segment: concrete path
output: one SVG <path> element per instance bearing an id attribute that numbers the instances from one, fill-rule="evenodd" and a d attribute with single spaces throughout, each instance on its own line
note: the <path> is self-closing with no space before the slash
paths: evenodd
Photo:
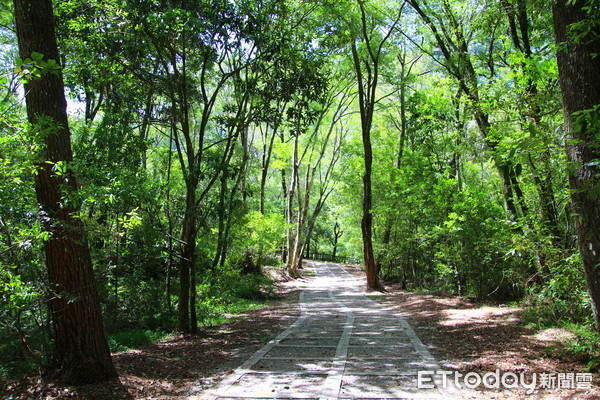
<path id="1" fill-rule="evenodd" d="M 438 371 L 439 366 L 405 319 L 389 309 L 370 299 L 360 292 L 360 282 L 338 264 L 314 263 L 315 277 L 308 288 L 300 294 L 301 315 L 292 325 L 264 346 L 219 384 L 206 392 L 201 399 L 423 399 L 440 399 L 453 398 L 456 394 L 444 388 L 440 381 L 431 389 L 418 389 L 417 384 L 417 371 L 422 370 Z"/>

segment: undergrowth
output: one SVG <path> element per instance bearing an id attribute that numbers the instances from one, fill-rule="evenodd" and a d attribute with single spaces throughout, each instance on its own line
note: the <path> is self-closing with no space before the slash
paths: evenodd
<path id="1" fill-rule="evenodd" d="M 552 291 L 547 287 L 540 290 L 533 290 L 530 294 L 522 303 L 524 309 L 521 320 L 530 328 L 537 330 L 556 328 L 565 329 L 572 333 L 572 337 L 568 337 L 563 341 L 546 349 L 547 353 L 560 358 L 577 361 L 586 365 L 586 372 L 598 371 L 600 364 L 600 336 L 595 329 L 590 308 L 590 301 L 583 288 L 573 287 L 568 291 L 557 290 L 556 285 Z"/>
<path id="2" fill-rule="evenodd" d="M 574 339 L 569 339 L 564 349 L 566 357 L 574 357 L 586 364 L 586 372 L 597 371 L 600 364 L 600 337 L 597 331 L 594 330 L 592 326 L 588 325 L 568 324 L 564 327 L 575 334 Z"/>
<path id="3" fill-rule="evenodd" d="M 222 271 L 217 275 L 209 275 L 202 284 L 198 285 L 198 300 L 197 309 L 198 321 L 201 326 L 214 326 L 225 322 L 234 315 L 243 313 L 249 310 L 257 308 L 264 304 L 266 300 L 272 298 L 274 291 L 274 283 L 262 274 L 252 274 L 242 275 L 236 270 L 231 271 Z"/>
<path id="4" fill-rule="evenodd" d="M 219 325 L 233 318 L 240 318 L 241 314 L 264 305 L 274 294 L 274 283 L 262 274 L 242 274 L 236 269 L 225 269 L 206 274 L 197 286 L 197 299 L 196 306 L 198 325 L 203 327 Z M 111 352 L 123 352 L 166 339 L 174 330 L 177 314 L 177 296 L 172 296 L 172 309 L 166 307 L 162 296 L 152 288 L 138 285 L 138 297 L 130 296 L 130 299 L 146 300 L 151 297 L 153 301 L 152 308 L 137 307 L 139 302 L 131 301 L 124 302 L 125 296 L 121 293 L 121 302 L 104 310 L 104 320 L 108 334 L 108 341 Z M 19 337 L 11 331 L 0 326 L 0 379 L 4 380 L 17 379 L 24 376 L 35 374 L 47 363 L 52 353 L 47 320 L 41 327 L 34 326 L 28 329 L 27 336 L 23 338 L 32 349 L 31 354 L 26 351 Z M 114 315 L 117 308 L 120 312 L 118 318 Z"/>
<path id="5" fill-rule="evenodd" d="M 121 352 L 137 348 L 147 344 L 157 343 L 169 337 L 169 333 L 159 331 L 143 330 L 131 330 L 129 331 L 119 332 L 110 334 L 108 340 L 111 352 Z"/>

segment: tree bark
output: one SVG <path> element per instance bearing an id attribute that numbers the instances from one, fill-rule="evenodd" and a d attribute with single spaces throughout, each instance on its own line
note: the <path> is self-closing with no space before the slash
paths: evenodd
<path id="1" fill-rule="evenodd" d="M 196 199 L 196 189 L 198 185 L 198 178 L 189 178 L 193 181 L 186 181 L 186 208 L 182 226 L 181 244 L 182 242 L 179 276 L 180 274 L 180 286 L 178 312 L 178 330 L 183 333 L 189 333 L 194 331 L 190 319 L 192 307 L 191 306 L 191 273 L 195 271 L 196 249 L 197 222 Z"/>
<path id="2" fill-rule="evenodd" d="M 336 263 L 338 242 L 342 235 L 343 234 L 340 227 L 339 222 L 336 221 L 336 222 L 333 229 L 333 240 L 332 261 Z"/>
<path id="3" fill-rule="evenodd" d="M 600 39 L 597 28 L 598 22 L 587 16 L 584 7 L 591 2 L 580 0 L 572 4 L 566 0 L 558 0 L 553 7 L 554 26 L 558 48 L 557 59 L 559 70 L 559 77 L 563 100 L 564 128 L 570 139 L 567 146 L 567 153 L 570 171 L 569 178 L 579 244 L 592 306 L 596 329 L 600 332 L 600 234 L 600 197 L 598 192 L 600 187 L 600 172 L 597 164 L 600 159 L 600 149 L 598 137 L 600 133 L 600 124 L 597 117 L 600 103 L 600 57 Z M 588 33 L 580 38 L 574 37 L 570 27 L 575 23 L 593 25 Z M 594 110 L 588 119 L 584 112 Z"/>
<path id="4" fill-rule="evenodd" d="M 54 333 L 54 346 L 53 363 L 62 379 L 71 384 L 81 384 L 102 382 L 118 377 L 111 359 L 103 325 L 98 295 L 96 289 L 91 258 L 81 221 L 75 216 L 80 208 L 65 196 L 74 194 L 78 189 L 75 177 L 68 164 L 73 161 L 62 74 L 53 72 L 42 72 L 42 77 L 30 79 L 25 86 L 25 92 L 28 118 L 43 149 L 39 155 L 35 185 L 38 202 L 46 231 L 50 232 L 50 238 L 45 244 L 45 253 L 51 297 L 48 301 Z M 21 60 L 26 60 L 35 52 L 43 54 L 43 61 L 60 60 L 57 45 L 54 26 L 52 4 L 50 0 L 31 1 L 23 0 L 14 0 L 15 19 Z M 65 172 L 57 173 L 56 166 L 62 164 L 67 166 Z"/>
<path id="5" fill-rule="evenodd" d="M 363 253 L 367 282 L 367 287 L 371 290 L 381 290 L 382 286 L 379 281 L 377 267 L 374 256 L 374 252 L 372 238 L 372 227 L 373 223 L 372 208 L 372 185 L 371 181 L 372 171 L 372 150 L 369 136 L 369 138 L 363 140 L 365 163 L 365 173 L 363 177 L 363 188 L 364 192 L 363 199 L 363 216 L 361 222 L 361 228 L 363 240 Z"/>
<path id="6" fill-rule="evenodd" d="M 267 125 L 264 138 L 261 165 L 260 195 L 259 206 L 259 210 L 261 214 L 265 215 L 265 196 L 267 180 L 269 176 L 269 171 L 275 139 L 279 134 L 279 127 L 282 119 L 277 119 L 273 124 L 271 135 L 269 137 L 269 125 Z M 285 110 L 287 103 L 283 103 L 283 105 L 278 105 L 278 110 Z M 280 112 L 283 116 L 283 111 Z"/>
<path id="7" fill-rule="evenodd" d="M 287 199 L 286 213 L 288 225 L 287 240 L 287 270 L 291 277 L 296 278 L 300 277 L 297 267 L 295 246 L 296 240 L 293 227 L 294 223 L 294 208 L 293 204 L 295 199 L 295 193 L 298 177 L 298 133 L 295 134 L 294 142 L 293 156 L 291 170 L 291 176 L 289 186 L 287 190 Z"/>
<path id="8" fill-rule="evenodd" d="M 212 269 L 216 270 L 223 258 L 224 261 L 226 248 L 225 242 L 226 226 L 226 218 L 231 218 L 227 214 L 232 214 L 228 209 L 226 197 L 227 197 L 228 186 L 227 182 L 229 177 L 227 167 L 225 167 L 221 174 L 221 185 L 219 193 L 219 200 L 217 209 L 218 217 L 218 222 L 217 245 L 214 258 L 212 262 Z"/>

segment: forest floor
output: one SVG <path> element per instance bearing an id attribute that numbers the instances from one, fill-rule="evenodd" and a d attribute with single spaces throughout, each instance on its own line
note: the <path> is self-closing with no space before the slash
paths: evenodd
<path id="1" fill-rule="evenodd" d="M 219 326 L 205 329 L 197 336 L 175 335 L 160 343 L 112 355 L 121 379 L 110 384 L 69 387 L 32 377 L 10 382 L 0 389 L 0 398 L 8 400 L 37 399 L 103 399 L 182 399 L 191 394 L 200 395 L 204 389 L 212 386 L 300 316 L 298 294 L 311 280 L 303 280 L 280 283 L 277 298 L 260 308 L 235 317 L 229 322 Z M 459 297 L 447 297 L 406 292 L 388 284 L 386 293 L 368 293 L 369 297 L 403 314 L 444 370 L 484 373 L 497 371 L 532 374 L 553 373 L 582 373 L 586 367 L 583 363 L 558 357 L 555 348 L 571 334 L 565 330 L 534 331 L 525 327 L 521 320 L 521 309 L 499 305 L 484 305 L 471 302 Z M 600 399 L 600 375 L 594 372 L 592 389 L 544 389 L 529 395 L 521 389 L 505 390 L 488 389 L 464 392 L 464 398 L 485 399 Z M 348 269 L 355 275 L 362 278 L 362 272 L 355 266 Z"/>

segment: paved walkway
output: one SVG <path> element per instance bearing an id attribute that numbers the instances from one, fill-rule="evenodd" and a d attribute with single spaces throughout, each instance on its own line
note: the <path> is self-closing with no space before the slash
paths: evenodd
<path id="1" fill-rule="evenodd" d="M 393 311 L 366 297 L 359 289 L 359 281 L 338 264 L 314 263 L 315 279 L 311 281 L 310 287 L 300 293 L 301 315 L 292 325 L 264 346 L 219 384 L 205 393 L 201 399 L 441 399 L 454 397 L 438 381 L 432 389 L 417 389 L 417 370 L 439 370 L 437 363 L 406 320 Z"/>

